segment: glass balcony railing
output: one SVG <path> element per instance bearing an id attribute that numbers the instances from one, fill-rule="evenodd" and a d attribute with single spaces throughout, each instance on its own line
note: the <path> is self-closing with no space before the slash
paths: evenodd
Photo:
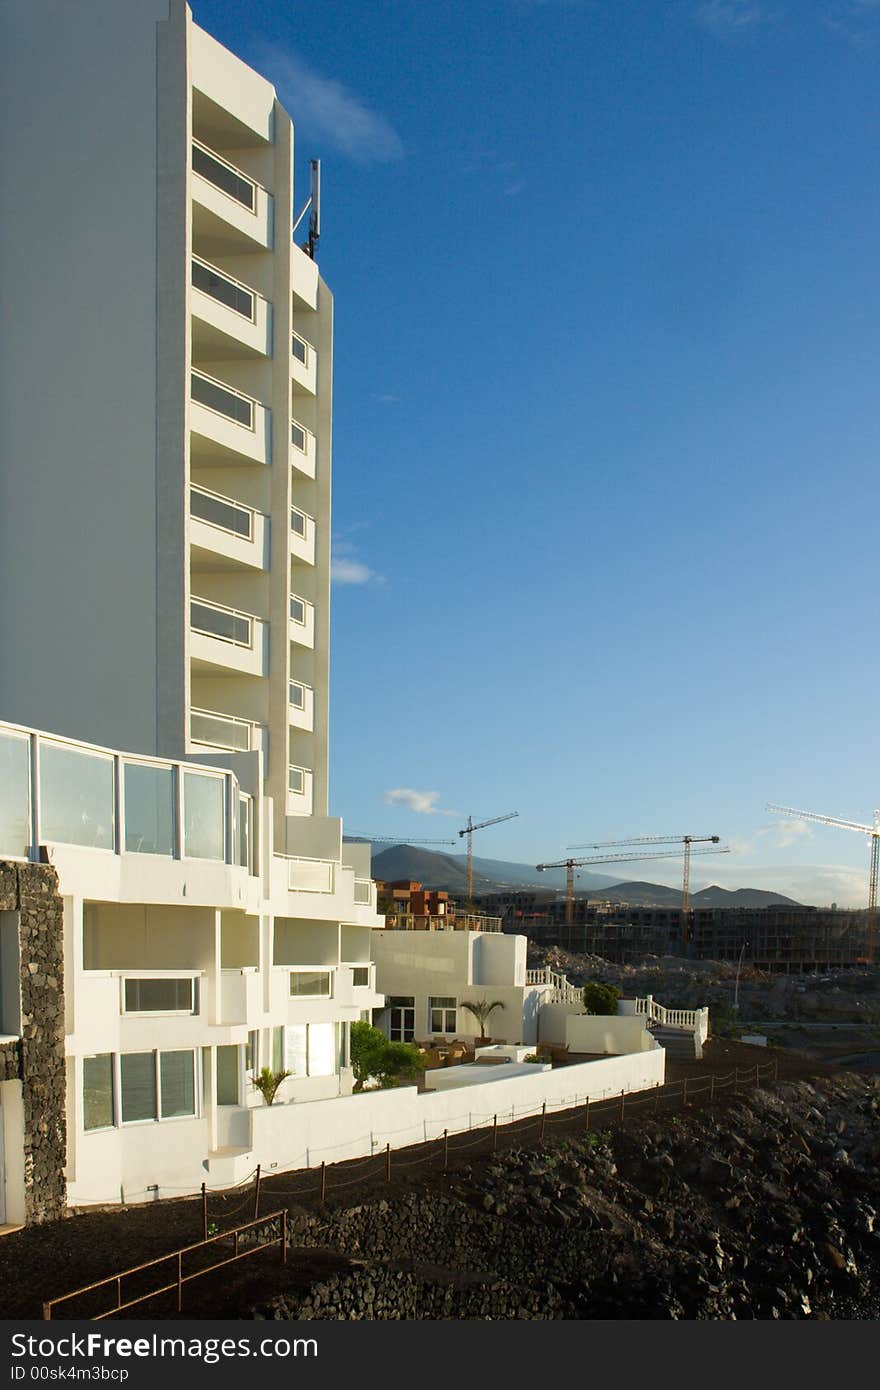
<path id="1" fill-rule="evenodd" d="M 191 395 L 193 400 L 235 422 L 243 425 L 250 429 L 254 428 L 256 402 L 233 388 L 201 372 L 193 370 L 191 374 Z"/>
<path id="2" fill-rule="evenodd" d="M 190 510 L 193 517 L 233 535 L 249 540 L 253 539 L 254 531 L 254 513 L 252 509 L 244 507 L 221 495 L 192 484 L 190 491 Z"/>
<path id="3" fill-rule="evenodd" d="M 296 681 L 289 681 L 289 705 L 293 708 L 299 710 L 304 710 L 306 705 L 306 689 L 302 684 Z"/>
<path id="4" fill-rule="evenodd" d="M 250 751 L 255 745 L 256 727 L 252 722 L 214 712 L 192 708 L 191 713 L 190 735 L 193 742 L 233 751 Z"/>
<path id="5" fill-rule="evenodd" d="M 290 521 L 291 529 L 295 534 L 304 539 L 307 537 L 308 522 L 310 519 L 307 515 L 296 508 L 291 508 Z"/>
<path id="6" fill-rule="evenodd" d="M 297 334 L 293 332 L 292 337 L 292 355 L 304 366 L 308 366 L 310 355 L 313 350 L 309 344 Z"/>
<path id="7" fill-rule="evenodd" d="M 304 794 L 306 787 L 306 779 L 308 774 L 308 770 L 297 766 L 289 766 L 288 777 L 288 788 L 290 792 L 297 794 Z"/>
<path id="8" fill-rule="evenodd" d="M 291 441 L 294 446 L 304 453 L 308 452 L 308 431 L 296 421 L 292 419 L 291 424 Z"/>
<path id="9" fill-rule="evenodd" d="M 196 598 L 192 598 L 190 608 L 191 626 L 193 631 L 240 646 L 252 647 L 254 618 L 250 615 Z"/>
<path id="10" fill-rule="evenodd" d="M 233 165 L 224 160 L 199 142 L 192 141 L 192 170 L 252 212 L 256 210 L 256 184 Z"/>
<path id="11" fill-rule="evenodd" d="M 193 257 L 192 262 L 192 283 L 194 287 L 242 316 L 252 323 L 255 319 L 256 293 L 203 260 Z"/>
<path id="12" fill-rule="evenodd" d="M 290 620 L 300 625 L 304 625 L 306 621 L 306 614 L 307 610 L 306 603 L 295 595 L 290 595 Z"/>

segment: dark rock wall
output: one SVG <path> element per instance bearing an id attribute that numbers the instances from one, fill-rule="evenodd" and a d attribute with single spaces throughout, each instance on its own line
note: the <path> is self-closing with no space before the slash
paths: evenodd
<path id="1" fill-rule="evenodd" d="M 64 971 L 63 952 L 63 908 L 55 869 L 45 864 L 0 862 L 0 909 L 19 913 L 19 929 L 22 1037 L 20 1043 L 5 1045 L 0 1051 L 0 1079 L 21 1079 L 24 1117 L 24 1166 L 26 1223 L 35 1224 L 64 1216 L 66 1209 L 66 1095 Z"/>

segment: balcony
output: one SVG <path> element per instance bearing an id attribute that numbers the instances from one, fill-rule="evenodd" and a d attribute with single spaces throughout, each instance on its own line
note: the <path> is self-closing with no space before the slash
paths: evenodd
<path id="1" fill-rule="evenodd" d="M 313 650 L 314 646 L 315 611 L 313 605 L 306 600 L 292 593 L 289 597 L 289 622 L 290 640 Z"/>
<path id="2" fill-rule="evenodd" d="M 204 359 L 219 360 L 223 358 L 250 355 L 271 356 L 271 312 L 269 303 L 253 289 L 199 257 L 193 257 L 191 262 L 192 294 L 191 298 L 193 351 Z"/>
<path id="3" fill-rule="evenodd" d="M 193 234 L 198 242 L 231 252 L 271 248 L 273 239 L 273 198 L 268 192 L 241 170 L 195 139 L 192 143 L 192 171 Z"/>
<path id="4" fill-rule="evenodd" d="M 317 353 L 314 347 L 297 333 L 293 331 L 291 345 L 291 375 L 294 385 L 313 396 L 317 394 Z"/>
<path id="5" fill-rule="evenodd" d="M 313 433 L 296 420 L 291 419 L 291 466 L 313 480 L 316 476 L 316 440 Z"/>
<path id="6" fill-rule="evenodd" d="M 305 308 L 313 311 L 317 309 L 319 272 L 317 264 L 299 247 L 293 243 L 291 250 L 291 280 L 293 295 L 293 312 Z"/>
<path id="7" fill-rule="evenodd" d="M 190 742 L 206 748 L 237 752 L 265 749 L 267 729 L 259 723 L 212 711 L 192 708 L 190 718 Z"/>
<path id="8" fill-rule="evenodd" d="M 268 645 L 269 625 L 256 617 L 201 598 L 193 596 L 190 605 L 190 649 L 194 671 L 216 672 L 216 668 L 260 676 L 268 675 Z"/>
<path id="9" fill-rule="evenodd" d="M 311 565 L 315 564 L 315 546 L 316 526 L 315 519 L 298 508 L 292 506 L 290 514 L 291 548 L 291 555 Z"/>
<path id="10" fill-rule="evenodd" d="M 265 515 L 232 499 L 193 483 L 190 489 L 190 539 L 193 555 L 193 568 L 216 568 L 219 559 L 261 570 L 268 570 L 270 523 Z"/>
<path id="11" fill-rule="evenodd" d="M 335 893 L 336 861 L 302 857 L 289 857 L 288 862 L 288 889 L 293 892 L 307 892 L 327 894 Z"/>
<path id="12" fill-rule="evenodd" d="M 314 691 L 312 687 L 292 678 L 289 683 L 289 722 L 290 726 L 310 732 L 314 730 Z"/>
<path id="13" fill-rule="evenodd" d="M 191 399 L 190 426 L 193 434 L 198 437 L 198 453 L 213 463 L 241 464 L 243 458 L 267 465 L 271 458 L 271 411 L 255 400 L 226 383 L 195 369 L 191 372 Z"/>
<path id="14" fill-rule="evenodd" d="M 288 814 L 303 814 L 308 815 L 312 813 L 313 797 L 313 772 L 309 769 L 289 764 L 288 773 L 288 786 L 287 809 Z M 329 889 L 315 889 L 311 891 L 333 891 L 332 885 Z M 297 884 L 297 888 L 302 888 L 304 884 Z M 305 861 L 293 861 L 301 863 Z"/>

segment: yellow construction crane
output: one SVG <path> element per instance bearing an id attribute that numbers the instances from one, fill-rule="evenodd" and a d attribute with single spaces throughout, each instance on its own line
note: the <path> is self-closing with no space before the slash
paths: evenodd
<path id="1" fill-rule="evenodd" d="M 793 808 L 767 803 L 766 809 L 772 812 L 794 816 L 800 819 L 866 834 L 870 839 L 870 858 L 866 939 L 866 956 L 868 963 L 873 963 L 875 958 L 878 884 L 878 866 L 880 862 L 880 810 L 875 809 L 873 823 L 870 825 Z"/>
<path id="2" fill-rule="evenodd" d="M 690 892 L 689 885 L 690 861 L 692 854 L 730 853 L 730 848 L 691 850 L 692 843 L 710 843 L 714 846 L 719 843 L 720 836 L 695 837 L 691 836 L 647 836 L 617 841 L 595 843 L 591 845 L 575 846 L 570 848 L 611 848 L 615 846 L 681 843 L 684 847 L 681 942 L 685 946 L 687 934 L 687 916 Z M 538 871 L 559 867 L 566 867 L 566 924 L 571 924 L 573 916 L 574 882 L 574 868 L 592 864 L 626 862 L 672 858 L 678 858 L 681 851 L 663 851 L 654 853 L 602 856 L 576 859 L 570 858 L 552 863 L 536 865 Z"/>
<path id="3" fill-rule="evenodd" d="M 466 896 L 468 908 L 472 908 L 473 870 L 472 832 L 517 817 L 519 812 L 512 812 L 486 820 L 476 824 L 472 822 L 472 818 L 469 814 L 466 827 L 458 831 L 459 837 L 467 836 Z"/>

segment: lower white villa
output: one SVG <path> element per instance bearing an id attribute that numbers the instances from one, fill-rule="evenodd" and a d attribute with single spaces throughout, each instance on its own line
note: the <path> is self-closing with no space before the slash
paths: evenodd
<path id="1" fill-rule="evenodd" d="M 462 1068 L 423 1094 L 414 1085 L 353 1095 L 348 1032 L 355 1019 L 393 1020 L 398 1005 L 377 991 L 375 954 L 395 996 L 419 997 L 425 1034 L 475 1035 L 458 1010 L 461 1000 L 486 993 L 505 999 L 504 1015 L 493 1017 L 493 1034 L 515 1044 L 534 1044 L 542 1024 L 564 1040 L 566 1017 L 580 1011 L 561 977 L 525 975 L 525 938 L 478 932 L 406 933 L 383 931 L 369 874 L 369 845 L 343 845 L 341 820 L 312 817 L 302 821 L 302 855 L 273 852 L 271 800 L 263 795 L 260 752 L 227 755 L 225 769 L 199 757 L 173 761 L 123 754 L 0 722 L 0 1097 L 1 1221 L 13 1224 L 50 1219 L 79 1204 L 146 1201 L 239 1183 L 260 1164 L 265 1173 L 319 1165 L 474 1127 L 494 1112 L 510 1116 L 663 1083 L 665 1055 L 636 1019 L 601 1021 L 639 1026 L 625 1047 L 607 1042 L 595 1050 L 627 1054 L 556 1070 L 522 1062 L 515 1048 L 511 1066 Z M 251 1079 L 262 1066 L 293 1072 L 267 1107 Z M 468 1106 L 460 1100 L 465 1073 L 469 1073 Z"/>

